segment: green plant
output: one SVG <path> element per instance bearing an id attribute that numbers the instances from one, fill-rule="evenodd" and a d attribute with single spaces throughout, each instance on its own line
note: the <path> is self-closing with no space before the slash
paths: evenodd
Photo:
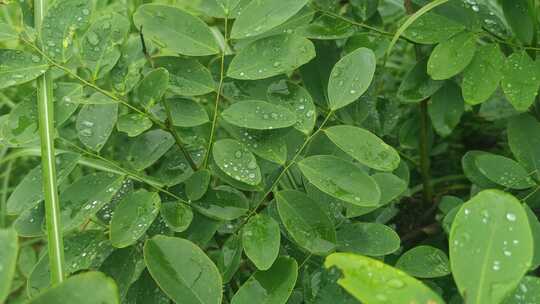
<path id="1" fill-rule="evenodd" d="M 323 304 L 540 303 L 540 221 L 540 139 L 539 104 L 540 70 L 538 34 L 540 2 L 532 0 L 347 0 L 159 0 L 24 0 L 0 2 L 0 239 L 0 303 L 50 303 Z"/>

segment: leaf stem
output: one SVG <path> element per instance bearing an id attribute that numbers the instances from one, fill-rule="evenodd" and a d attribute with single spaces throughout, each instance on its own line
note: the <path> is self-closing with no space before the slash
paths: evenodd
<path id="1" fill-rule="evenodd" d="M 39 129 L 41 144 L 41 165 L 43 177 L 43 186 L 45 206 L 45 213 L 47 229 L 48 248 L 51 283 L 54 285 L 62 282 L 65 276 L 64 263 L 64 253 L 62 231 L 60 220 L 60 204 L 58 194 L 56 174 L 56 162 L 54 140 L 55 131 L 54 122 L 53 89 L 53 82 L 51 72 L 49 71 L 37 79 L 38 89 L 37 96 Z M 34 14 L 36 31 L 41 33 L 41 27 L 48 4 L 48 0 L 34 0 Z"/>
<path id="2" fill-rule="evenodd" d="M 166 126 L 169 131 L 173 136 L 175 140 L 176 144 L 183 154 L 193 171 L 197 171 L 198 169 L 196 164 L 190 154 L 185 147 L 185 143 L 183 141 L 181 137 L 178 133 L 175 127 L 172 122 L 172 115 L 170 107 L 167 101 L 163 100 L 162 102 L 164 106 L 167 117 L 166 124 Z"/>
<path id="3" fill-rule="evenodd" d="M 217 119 L 219 114 L 219 105 L 223 88 L 224 81 L 225 75 L 225 62 L 226 50 L 228 42 L 228 16 L 226 15 L 224 19 L 224 46 L 221 54 L 220 73 L 220 77 L 218 87 L 216 94 L 216 98 L 214 106 L 214 109 L 210 134 L 206 151 L 202 166 L 202 168 L 207 168 L 208 162 L 212 147 L 215 135 L 217 123 Z"/>

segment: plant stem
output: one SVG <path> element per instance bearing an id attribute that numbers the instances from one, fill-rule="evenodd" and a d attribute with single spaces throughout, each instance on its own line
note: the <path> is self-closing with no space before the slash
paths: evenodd
<path id="1" fill-rule="evenodd" d="M 63 281 L 65 275 L 64 270 L 64 260 L 63 243 L 60 219 L 59 200 L 57 189 L 54 137 L 55 129 L 54 130 L 53 84 L 52 75 L 50 71 L 38 78 L 38 90 L 37 94 L 39 126 L 41 145 L 41 163 L 43 178 L 43 186 L 45 206 L 45 213 L 47 228 L 49 262 L 51 278 L 51 283 L 54 285 Z M 48 0 L 34 0 L 34 12 L 36 31 L 40 34 L 42 22 L 48 5 Z"/>
<path id="2" fill-rule="evenodd" d="M 202 166 L 202 168 L 206 168 L 207 166 L 213 143 L 216 130 L 217 123 L 217 119 L 219 114 L 219 105 L 221 97 L 225 75 L 225 59 L 228 40 L 228 16 L 225 16 L 224 21 L 224 46 L 221 54 L 220 71 L 220 77 L 218 87 L 216 94 L 216 98 L 214 108 L 211 130 L 206 152 L 205 155 Z"/>
<path id="3" fill-rule="evenodd" d="M 419 140 L 420 158 L 420 169 L 422 177 L 423 185 L 423 200 L 426 205 L 432 204 L 433 200 L 433 185 L 431 181 L 431 176 L 430 167 L 431 163 L 430 158 L 430 151 L 428 140 L 428 130 L 429 126 L 428 107 L 428 100 L 423 100 L 420 104 L 420 136 Z"/>
<path id="4" fill-rule="evenodd" d="M 0 228 L 8 226 L 7 225 L 7 217 L 6 219 L 7 213 L 7 197 L 9 186 L 11 172 L 13 161 L 9 161 L 5 169 L 5 175 L 3 180 L 2 189 L 1 199 L 0 214 Z"/>
<path id="5" fill-rule="evenodd" d="M 166 126 L 169 131 L 173 136 L 175 140 L 177 146 L 181 151 L 189 164 L 193 171 L 197 171 L 198 169 L 196 164 L 191 156 L 185 147 L 182 138 L 181 138 L 172 122 L 172 115 L 170 107 L 166 100 L 163 100 L 162 102 L 164 106 L 167 115 Z"/>

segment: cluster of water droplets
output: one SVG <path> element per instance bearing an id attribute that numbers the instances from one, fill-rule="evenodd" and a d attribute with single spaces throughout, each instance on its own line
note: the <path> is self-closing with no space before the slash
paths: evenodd
<path id="1" fill-rule="evenodd" d="M 233 157 L 230 157 L 228 161 L 226 161 L 222 164 L 220 164 L 220 168 L 228 175 L 239 181 L 246 182 L 250 184 L 256 184 L 260 178 L 260 174 L 256 160 L 254 156 L 246 149 L 239 148 L 235 151 Z"/>

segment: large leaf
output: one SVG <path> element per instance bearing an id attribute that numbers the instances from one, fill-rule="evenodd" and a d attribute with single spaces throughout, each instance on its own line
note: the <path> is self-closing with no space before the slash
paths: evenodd
<path id="1" fill-rule="evenodd" d="M 474 56 L 476 49 L 476 35 L 468 31 L 464 31 L 441 43 L 435 47 L 428 60 L 427 69 L 428 74 L 435 80 L 439 80 L 451 78 L 460 72 L 470 63 Z"/>
<path id="2" fill-rule="evenodd" d="M 534 102 L 540 83 L 540 78 L 536 67 L 533 61 L 525 51 L 520 51 L 509 56 L 503 66 L 503 76 L 501 84 L 504 93 L 517 111 L 526 111 Z"/>
<path id="3" fill-rule="evenodd" d="M 474 304 L 489 303 L 498 303 L 517 286 L 521 278 L 529 269 L 533 255 L 533 239 L 526 213 L 518 200 L 511 195 L 497 190 L 484 190 L 462 205 L 453 222 L 449 240 L 450 244 L 450 257 L 452 274 L 460 292 L 466 299 L 468 303 Z"/>
<path id="4" fill-rule="evenodd" d="M 329 105 L 332 110 L 337 110 L 357 100 L 369 87 L 373 79 L 376 66 L 376 58 L 374 52 L 370 49 L 364 48 L 360 48 L 344 56 L 334 67 L 330 75 L 330 79 L 328 85 L 328 93 Z"/>
<path id="5" fill-rule="evenodd" d="M 397 233 L 391 228 L 379 223 L 368 223 L 356 222 L 351 224 L 344 224 L 339 227 L 337 231 L 337 237 L 338 251 L 350 252 L 370 256 L 383 256 L 394 252 L 399 249 L 400 243 L 400 239 Z"/>
<path id="6" fill-rule="evenodd" d="M 144 4 L 139 7 L 133 16 L 133 20 L 136 27 L 142 30 L 144 37 L 162 49 L 171 52 L 189 56 L 201 56 L 217 54 L 220 50 L 217 42 L 208 26 L 200 19 L 178 8 L 159 4 Z"/>
<path id="7" fill-rule="evenodd" d="M 394 149 L 368 130 L 352 126 L 342 125 L 328 128 L 324 133 L 341 149 L 361 163 L 371 168 L 382 171 L 392 171 L 396 169 L 400 162 L 400 158 L 398 154 Z"/>
<path id="8" fill-rule="evenodd" d="M 0 302 L 3 303 L 10 293 L 11 289 L 12 280 L 15 274 L 16 264 L 17 264 L 18 246 L 17 233 L 12 229 L 0 229 L 0 243 L 2 247 L 2 250 L 0 250 Z"/>
<path id="9" fill-rule="evenodd" d="M 242 9 L 241 13 L 236 20 L 233 26 L 231 34 L 231 38 L 236 39 L 244 38 L 261 34 L 278 26 L 297 13 L 303 7 L 307 4 L 308 0 L 274 0 L 272 1 L 251 1 L 246 7 Z"/>
<path id="10" fill-rule="evenodd" d="M 297 280 L 298 272 L 298 266 L 296 260 L 288 257 L 279 257 L 271 268 L 265 271 L 258 271 L 243 284 L 231 300 L 231 304 L 246 304 L 253 303 L 254 299 L 261 303 L 272 304 L 285 304 L 289 298 Z"/>
<path id="11" fill-rule="evenodd" d="M 183 127 L 193 127 L 201 125 L 209 122 L 209 118 L 207 113 L 202 105 L 191 99 L 181 98 L 178 97 L 165 100 L 167 104 L 168 109 L 171 113 L 171 121 L 174 126 Z"/>
<path id="12" fill-rule="evenodd" d="M 213 219 L 220 220 L 226 220 L 228 221 L 236 219 L 245 214 L 249 208 L 249 204 L 244 194 L 240 191 L 231 187 L 222 185 L 208 191 L 205 196 L 198 201 L 193 203 L 193 207 L 200 213 Z"/>
<path id="13" fill-rule="evenodd" d="M 502 303 L 507 304 L 515 304 L 538 303 L 540 300 L 540 278 L 531 276 L 524 276 L 518 286 Z"/>
<path id="14" fill-rule="evenodd" d="M 524 189 L 529 188 L 535 185 L 534 181 L 530 177 L 533 172 L 529 173 L 514 160 L 498 155 L 486 153 L 475 157 L 475 163 L 479 171 L 491 181 L 499 185 L 512 189 Z"/>
<path id="15" fill-rule="evenodd" d="M 101 149 L 107 141 L 113 130 L 117 120 L 118 106 L 117 104 L 90 104 L 82 107 L 82 108 L 77 117 L 76 129 L 77 129 L 79 138 L 82 143 L 89 148 L 95 151 L 100 151 Z"/>
<path id="16" fill-rule="evenodd" d="M 381 193 L 377 183 L 361 169 L 354 164 L 336 157 L 327 155 L 320 155 L 306 158 L 298 163 L 299 168 L 309 181 L 322 191 L 334 197 L 355 205 L 369 207 L 376 206 L 380 203 Z"/>
<path id="17" fill-rule="evenodd" d="M 100 271 L 113 278 L 117 285 L 120 298 L 122 300 L 124 299 L 131 285 L 138 279 L 145 268 L 142 249 L 140 246 L 132 246 L 127 248 L 116 250 L 108 257 L 100 267 Z"/>
<path id="18" fill-rule="evenodd" d="M 284 107 L 263 101 L 251 100 L 237 102 L 228 107 L 221 115 L 225 121 L 236 126 L 249 129 L 264 130 L 276 129 L 289 127 L 294 125 L 297 121 L 296 114 Z"/>
<path id="19" fill-rule="evenodd" d="M 271 267 L 278 255 L 280 246 L 280 230 L 279 225 L 272 217 L 262 214 L 258 214 L 251 218 L 245 225 L 242 230 L 242 241 L 246 255 L 255 265 L 259 270 L 266 270 Z"/>
<path id="20" fill-rule="evenodd" d="M 74 55 L 75 51 L 74 42 L 77 36 L 85 30 L 89 24 L 93 6 L 89 1 L 83 0 L 58 0 L 53 2 L 48 9 L 42 24 L 41 38 L 45 53 L 50 57 L 61 62 L 66 62 Z"/>
<path id="21" fill-rule="evenodd" d="M 334 226 L 324 211 L 311 199 L 304 193 L 292 190 L 277 192 L 276 196 L 279 215 L 287 231 L 299 246 L 312 253 L 318 255 L 325 255 L 334 250 L 336 241 L 336 234 Z"/>
<path id="22" fill-rule="evenodd" d="M 219 272 L 216 266 L 200 248 L 188 240 L 173 237 L 157 236 L 145 242 L 144 251 L 144 255 L 147 266 L 150 273 L 159 286 L 171 299 L 177 303 L 190 304 L 220 304 L 222 300 L 222 280 Z"/>
<path id="23" fill-rule="evenodd" d="M 464 70 L 463 79 L 461 86 L 464 100 L 469 104 L 473 105 L 481 103 L 487 100 L 496 90 L 503 75 L 501 70 L 505 59 L 504 55 L 499 48 L 498 44 L 493 43 L 482 46 L 480 46 L 469 66 Z"/>
<path id="24" fill-rule="evenodd" d="M 380 261 L 359 255 L 347 253 L 334 253 L 327 257 L 325 261 L 325 267 L 330 268 L 335 267 L 342 272 L 342 277 L 337 281 L 342 287 L 359 300 L 365 303 L 375 304 L 396 303 L 417 303 L 444 304 L 444 302 L 437 293 L 431 290 L 425 285 L 419 281 L 409 276 L 402 271 L 387 265 Z"/>
<path id="25" fill-rule="evenodd" d="M 120 303 L 118 295 L 118 290 L 115 281 L 99 272 L 86 272 L 72 277 L 40 294 L 29 302 L 31 304 L 62 304 L 67 303 L 90 304 L 100 303 L 101 304 L 116 304 Z"/>
<path id="26" fill-rule="evenodd" d="M 169 84 L 168 89 L 173 93 L 186 96 L 195 96 L 209 93 L 215 90 L 216 86 L 209 70 L 198 61 L 194 59 L 177 57 L 163 56 L 165 57 L 158 57 L 154 59 L 154 64 L 159 67 L 165 68 L 169 73 Z"/>
<path id="27" fill-rule="evenodd" d="M 456 34 L 463 31 L 466 28 L 461 24 L 451 19 L 433 12 L 429 12 L 422 15 L 418 18 L 407 28 L 403 34 L 404 36 L 417 43 L 426 44 L 434 44 L 445 41 L 449 39 Z"/>
<path id="28" fill-rule="evenodd" d="M 161 200 L 158 194 L 154 192 L 149 192 L 143 189 L 140 189 L 125 196 L 119 203 L 115 210 L 111 221 L 110 234 L 110 238 L 113 245 L 118 248 L 123 248 L 133 244 L 143 235 L 150 226 L 158 214 Z"/>
<path id="29" fill-rule="evenodd" d="M 511 119 L 509 122 L 507 130 L 508 138 L 508 143 L 512 152 L 515 157 L 526 169 L 526 171 L 530 173 L 535 172 L 530 176 L 535 176 L 540 179 L 540 138 L 534 135 L 540 134 L 540 124 L 534 117 L 524 114 Z"/>
<path id="30" fill-rule="evenodd" d="M 0 62 L 2 63 L 0 66 L 0 89 L 2 89 L 30 81 L 45 73 L 49 66 L 40 56 L 18 50 L 6 49 L 0 49 Z"/>
<path id="31" fill-rule="evenodd" d="M 307 39 L 299 36 L 288 34 L 281 34 L 257 40 L 244 48 L 235 56 L 230 64 L 227 75 L 232 78 L 250 80 L 263 79 L 295 70 L 315 57 L 315 46 Z"/>
<path id="32" fill-rule="evenodd" d="M 145 169 L 151 165 L 164 155 L 174 144 L 174 139 L 172 135 L 162 130 L 151 130 L 137 137 L 131 146 L 130 153 L 132 165 L 135 168 L 139 170 Z"/>
<path id="33" fill-rule="evenodd" d="M 218 141 L 214 144 L 212 154 L 216 163 L 223 172 L 235 180 L 251 185 L 258 185 L 262 179 L 260 169 L 255 157 L 251 152 L 247 150 L 245 146 L 239 142 L 231 139 L 226 139 Z"/>
<path id="34" fill-rule="evenodd" d="M 533 10 L 536 8 L 530 6 L 532 2 L 525 0 L 502 0 L 502 6 L 505 18 L 511 27 L 516 36 L 526 45 L 530 44 L 533 40 L 535 35 L 535 29 L 536 29 Z"/>

